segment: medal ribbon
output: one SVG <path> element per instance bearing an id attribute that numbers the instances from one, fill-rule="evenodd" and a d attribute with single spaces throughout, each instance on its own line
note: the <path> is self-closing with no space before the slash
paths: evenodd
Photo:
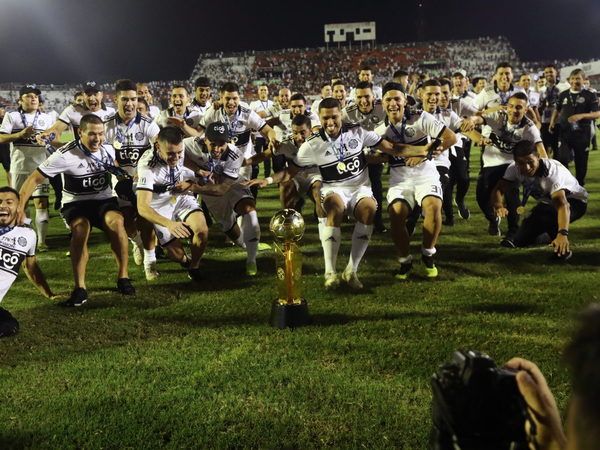
<path id="1" fill-rule="evenodd" d="M 1 236 L 13 230 L 16 226 L 17 225 L 12 225 L 14 226 L 8 226 L 1 229 L 0 230 L 0 236 Z"/>
<path id="2" fill-rule="evenodd" d="M 233 123 L 230 122 L 229 117 L 226 113 L 224 107 L 222 107 L 222 114 L 225 120 L 228 127 L 228 132 L 230 139 L 230 143 L 233 143 L 233 138 L 235 134 L 235 130 L 236 130 L 239 118 L 239 107 L 236 111 L 235 116 Z"/>
<path id="3" fill-rule="evenodd" d="M 51 143 L 54 139 L 56 135 L 56 133 L 52 133 L 46 138 L 42 138 L 45 144 L 45 147 L 49 154 L 53 154 L 56 150 L 51 144 Z"/>
<path id="4" fill-rule="evenodd" d="M 130 122 L 125 131 L 125 133 L 122 132 L 120 127 L 117 124 L 117 141 L 122 145 L 124 139 L 126 135 L 127 135 L 134 124 L 137 117 L 136 113 L 136 117 L 132 118 Z"/>
<path id="5" fill-rule="evenodd" d="M 529 197 L 530 196 L 534 186 L 534 182 L 530 183 L 526 183 L 525 179 L 522 183 L 523 187 L 523 199 L 521 203 L 523 207 L 525 206 Z"/>
<path id="6" fill-rule="evenodd" d="M 116 176 L 124 176 L 129 178 L 129 175 L 121 169 L 115 166 L 114 162 L 112 158 L 102 145 L 100 151 L 104 153 L 109 163 L 107 163 L 98 158 L 81 144 L 78 146 L 86 156 L 102 166 L 110 173 Z"/>
<path id="7" fill-rule="evenodd" d="M 37 109 L 31 126 L 34 130 L 37 123 L 38 119 L 40 115 L 40 111 L 38 110 Z M 24 112 L 21 108 L 19 111 L 25 128 L 27 128 L 28 127 L 27 122 L 27 120 Z"/>
<path id="8" fill-rule="evenodd" d="M 325 136 L 326 136 L 334 153 L 338 158 L 341 163 L 343 163 L 344 162 L 343 153 L 344 146 L 343 141 L 343 131 L 344 130 L 340 131 L 340 146 L 339 151 L 335 148 L 334 142 L 327 132 L 325 132 Z"/>
<path id="9" fill-rule="evenodd" d="M 407 120 L 406 115 L 402 118 L 401 132 L 399 133 L 394 124 L 390 124 L 392 130 L 401 143 L 405 143 L 405 139 L 404 138 Z"/>

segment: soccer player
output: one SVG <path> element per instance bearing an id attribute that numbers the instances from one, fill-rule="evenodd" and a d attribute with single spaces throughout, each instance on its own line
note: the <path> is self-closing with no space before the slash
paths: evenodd
<path id="1" fill-rule="evenodd" d="M 117 288 L 122 295 L 135 295 L 135 289 L 130 282 L 127 269 L 128 243 L 123 216 L 119 210 L 117 200 L 112 194 L 109 182 L 109 173 L 115 171 L 113 146 L 104 143 L 104 124 L 98 116 L 89 114 L 82 117 L 78 131 L 79 139 L 69 143 L 54 153 L 30 175 L 23 185 L 20 194 L 22 207 L 38 184 L 47 177 L 59 174 L 63 174 L 63 204 L 61 215 L 72 233 L 70 253 L 75 281 L 75 288 L 66 303 L 67 306 L 79 306 L 89 300 L 85 282 L 85 275 L 89 257 L 87 243 L 92 225 L 109 233 L 111 243 L 111 247 L 116 259 L 118 271 Z"/>
<path id="2" fill-rule="evenodd" d="M 513 162 L 512 152 L 516 143 L 522 140 L 527 140 L 537 145 L 540 156 L 547 157 L 545 152 L 538 129 L 530 119 L 525 117 L 528 99 L 524 92 L 517 92 L 510 97 L 506 109 L 498 109 L 482 116 L 473 116 L 474 125 L 487 125 L 482 132 L 485 138 L 482 157 L 483 166 L 478 177 L 476 198 L 480 207 L 489 223 L 488 232 L 490 236 L 500 236 L 500 218 L 494 212 L 490 198 L 491 192 L 504 174 L 508 165 Z M 506 236 L 510 240 L 518 228 L 519 218 L 518 208 L 519 202 L 518 185 L 514 184 L 505 191 L 505 196 L 508 213 L 508 232 Z"/>
<path id="3" fill-rule="evenodd" d="M 507 106 L 510 97 L 517 92 L 521 92 L 526 94 L 523 88 L 519 86 L 515 86 L 512 82 L 514 75 L 511 64 L 507 62 L 502 62 L 497 64 L 494 76 L 494 84 L 485 88 L 476 96 L 474 103 L 474 107 L 480 111 L 484 111 L 493 108 L 496 110 L 503 106 Z"/>
<path id="4" fill-rule="evenodd" d="M 483 77 L 474 77 L 472 81 L 473 85 L 473 92 L 477 95 L 487 87 L 488 85 L 487 79 Z"/>
<path id="5" fill-rule="evenodd" d="M 570 224 L 584 215 L 587 208 L 588 193 L 562 164 L 553 159 L 541 158 L 536 145 L 529 141 L 521 141 L 515 145 L 513 152 L 514 162 L 508 166 L 504 175 L 491 193 L 495 214 L 500 217 L 504 217 L 509 213 L 502 203 L 502 195 L 511 183 L 517 182 L 523 185 L 523 201 L 520 205 L 524 206 L 530 196 L 539 201 L 523 221 L 519 228 L 512 238 L 502 241 L 505 247 L 524 247 L 534 244 L 548 243 L 554 247 L 553 258 L 565 261 L 572 256 L 569 246 L 568 233 Z"/>
<path id="6" fill-rule="evenodd" d="M 50 115 L 39 110 L 39 97 L 42 92 L 33 85 L 27 85 L 20 88 L 20 106 L 18 110 L 6 113 L 0 127 L 0 143 L 12 143 L 11 157 L 11 185 L 16 191 L 20 190 L 27 178 L 46 160 L 48 153 L 44 145 L 37 142 L 36 136 L 51 127 L 55 121 Z M 50 218 L 48 208 L 49 203 L 50 183 L 45 179 L 31 192 L 36 210 L 35 220 L 39 252 L 48 250 L 46 239 Z M 23 200 L 26 214 L 29 218 L 29 196 Z"/>
<path id="7" fill-rule="evenodd" d="M 438 173 L 433 161 L 422 157 L 392 156 L 384 155 L 389 159 L 390 171 L 390 187 L 387 194 L 388 210 L 391 222 L 392 237 L 400 263 L 400 271 L 395 275 L 397 279 L 405 280 L 412 269 L 412 256 L 410 252 L 410 237 L 406 224 L 406 220 L 416 206 L 420 206 L 425 213 L 423 225 L 422 260 L 429 278 L 437 277 L 438 271 L 433 259 L 436 252 L 435 245 L 442 226 L 441 210 L 442 206 L 442 190 Z M 420 146 L 428 146 L 428 139 L 439 139 L 443 142 L 439 146 L 443 152 L 457 142 L 456 135 L 441 122 L 425 111 L 411 112 L 405 109 L 406 97 L 401 84 L 389 81 L 383 88 L 383 104 L 388 120 L 377 127 L 376 132 L 381 136 L 392 142 Z M 435 87 L 435 95 L 440 96 L 439 83 L 433 80 L 429 84 Z M 429 102 L 429 94 L 423 99 Z"/>
<path id="8" fill-rule="evenodd" d="M 372 89 L 373 94 L 376 99 L 381 99 L 382 95 L 382 90 L 381 86 L 377 86 L 373 85 L 373 73 L 372 69 L 368 64 L 362 63 L 359 68 L 359 72 L 358 76 L 359 82 L 364 82 L 371 83 Z M 356 103 L 356 88 L 351 89 L 348 99 Z"/>
<path id="9" fill-rule="evenodd" d="M 267 84 L 263 84 L 258 87 L 258 99 L 249 104 L 250 108 L 251 109 L 256 112 L 265 111 L 273 105 L 273 101 L 268 99 L 269 91 Z M 257 132 L 253 132 L 255 153 L 260 154 L 268 148 L 267 140 Z M 264 174 L 268 177 L 271 173 L 271 165 L 270 158 L 264 160 Z M 258 165 L 253 165 L 252 178 L 256 178 L 258 174 Z"/>
<path id="10" fill-rule="evenodd" d="M 42 272 L 36 262 L 35 254 L 36 240 L 35 234 L 31 228 L 17 226 L 17 217 L 20 200 L 18 192 L 11 187 L 0 187 L 0 303 L 17 277 L 20 267 L 24 262 L 24 270 L 31 283 L 46 297 L 50 299 L 56 298 L 50 289 Z M 16 334 L 19 326 L 17 321 L 6 309 L 0 308 L 0 338 Z"/>
<path id="11" fill-rule="evenodd" d="M 453 87 L 452 92 L 452 99 L 462 99 L 468 103 L 468 104 L 472 105 L 476 97 L 475 93 L 468 90 L 468 79 L 466 76 L 466 71 L 463 69 L 459 69 L 454 72 L 452 78 Z"/>
<path id="12" fill-rule="evenodd" d="M 201 282 L 201 274 L 199 265 L 207 244 L 208 230 L 202 209 L 193 195 L 186 193 L 191 184 L 184 181 L 184 150 L 181 131 L 177 127 L 170 126 L 160 129 L 153 151 L 147 151 L 141 158 L 138 164 L 137 206 L 139 214 L 153 224 L 160 244 L 167 252 L 169 258 L 187 268 L 189 278 L 194 282 Z M 191 237 L 191 259 L 188 258 L 180 239 Z"/>
<path id="13" fill-rule="evenodd" d="M 187 88 L 181 85 L 177 85 L 173 87 L 170 98 L 172 106 L 165 110 L 161 110 L 159 115 L 155 119 L 158 124 L 161 128 L 169 126 L 177 126 L 186 132 L 186 130 L 180 126 L 181 121 L 193 129 L 197 128 L 200 121 L 201 115 L 198 109 L 188 106 L 190 99 Z"/>
<path id="14" fill-rule="evenodd" d="M 331 82 L 326 82 L 321 85 L 321 99 L 318 99 L 313 102 L 311 107 L 311 111 L 318 113 L 319 107 L 320 102 L 325 98 L 331 97 L 332 95 L 332 89 Z"/>
<path id="15" fill-rule="evenodd" d="M 142 113 L 148 116 L 152 119 L 155 120 L 160 113 L 160 109 L 156 106 L 152 104 L 152 96 L 148 88 L 147 84 L 142 83 L 138 83 L 136 86 L 137 91 L 138 99 L 144 99 L 147 103 L 147 113 Z"/>
<path id="16" fill-rule="evenodd" d="M 340 79 L 332 84 L 332 95 L 334 99 L 337 99 L 343 109 L 346 106 L 351 104 L 351 102 L 347 100 L 347 91 L 344 84 Z"/>
<path id="17" fill-rule="evenodd" d="M 190 106 L 198 111 L 201 117 L 205 114 L 207 110 L 211 105 L 211 90 L 210 79 L 206 77 L 201 76 L 196 79 L 194 86 L 194 92 L 195 96 Z"/>
<path id="18" fill-rule="evenodd" d="M 560 130 L 560 124 L 556 122 L 551 134 L 549 128 L 553 114 L 557 105 L 560 93 L 570 88 L 570 84 L 558 82 L 558 71 L 553 65 L 549 65 L 544 70 L 546 86 L 540 90 L 541 94 L 539 111 L 541 115 L 541 136 L 548 155 L 553 155 L 554 158 L 558 157 L 558 150 Z"/>
<path id="19" fill-rule="evenodd" d="M 248 186 L 240 183 L 246 179 L 240 176 L 240 169 L 244 161 L 243 153 L 235 146 L 229 143 L 228 125 L 223 122 L 213 122 L 207 125 L 204 139 L 198 137 L 188 138 L 184 140 L 186 159 L 193 161 L 200 170 L 195 170 L 206 183 L 201 184 L 194 184 L 191 190 L 195 193 L 202 195 L 203 201 L 207 204 L 221 229 L 235 244 L 247 249 L 246 273 L 249 276 L 254 276 L 258 273 L 256 260 L 260 239 L 260 227 L 257 216 L 255 200 Z M 237 217 L 243 217 L 242 229 L 238 226 Z"/>
<path id="20" fill-rule="evenodd" d="M 155 248 L 155 236 L 152 226 L 145 219 L 138 217 L 136 207 L 137 200 L 135 194 L 137 182 L 135 178 L 139 159 L 147 151 L 151 149 L 153 140 L 158 134 L 160 130 L 158 125 L 148 117 L 137 112 L 138 101 L 136 84 L 127 79 L 117 80 L 115 87 L 117 112 L 105 122 L 105 141 L 112 144 L 115 151 L 115 158 L 117 165 L 126 173 L 118 177 L 118 181 L 115 186 L 115 192 L 118 196 L 119 206 L 124 217 L 125 227 L 132 242 L 134 260 L 137 265 L 144 264 L 144 269 L 147 281 L 157 279 Z"/>

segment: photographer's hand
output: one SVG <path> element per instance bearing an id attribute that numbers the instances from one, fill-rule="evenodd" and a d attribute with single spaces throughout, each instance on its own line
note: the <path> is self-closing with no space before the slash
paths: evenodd
<path id="1" fill-rule="evenodd" d="M 567 448 L 567 440 L 562 425 L 556 402 L 548 386 L 544 376 L 536 365 L 530 361 L 520 358 L 513 358 L 504 365 L 507 367 L 520 370 L 516 378 L 519 390 L 527 403 L 529 411 L 536 425 L 537 430 L 536 437 L 540 450 L 561 450 Z M 529 428 L 527 432 L 529 435 Z"/>

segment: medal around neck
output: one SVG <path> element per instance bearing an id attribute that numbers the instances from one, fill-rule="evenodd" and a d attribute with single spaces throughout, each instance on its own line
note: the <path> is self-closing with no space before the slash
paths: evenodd
<path id="1" fill-rule="evenodd" d="M 270 230 L 279 242 L 274 244 L 275 252 L 278 293 L 278 298 L 273 300 L 270 319 L 270 323 L 273 327 L 281 329 L 288 328 L 292 329 L 308 325 L 310 321 L 307 302 L 301 295 L 302 263 L 302 254 L 297 244 L 304 234 L 305 226 L 303 216 L 293 209 L 284 209 L 277 212 L 272 218 L 270 224 Z"/>

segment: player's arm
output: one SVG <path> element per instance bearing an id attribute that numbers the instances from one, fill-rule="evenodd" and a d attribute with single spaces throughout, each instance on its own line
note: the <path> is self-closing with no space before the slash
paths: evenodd
<path id="1" fill-rule="evenodd" d="M 494 210 L 497 217 L 506 217 L 508 214 L 508 210 L 504 205 L 502 201 L 502 197 L 504 193 L 509 188 L 509 182 L 504 179 L 500 179 L 494 188 L 491 194 L 491 199 Z"/>
<path id="2" fill-rule="evenodd" d="M 146 190 L 140 190 L 139 187 L 136 193 L 137 199 L 137 206 L 139 214 L 147 220 L 153 223 L 167 228 L 172 235 L 178 238 L 186 238 L 192 235 L 183 222 L 176 222 L 168 219 L 157 213 L 151 206 L 152 195 L 153 195 L 152 191 Z"/>
<path id="3" fill-rule="evenodd" d="M 184 132 L 186 136 L 190 136 L 194 137 L 197 136 L 201 136 L 204 132 L 204 128 L 199 124 L 197 128 L 191 127 L 193 126 L 188 125 L 184 119 L 179 117 L 170 116 L 165 120 L 169 123 L 179 128 Z"/>
<path id="4" fill-rule="evenodd" d="M 36 135 L 37 132 L 34 130 L 32 126 L 28 126 L 28 127 L 16 133 L 6 134 L 8 133 L 0 133 L 0 143 L 10 143 L 22 138 L 26 139 Z"/>
<path id="5" fill-rule="evenodd" d="M 279 143 L 277 140 L 276 131 L 267 124 L 260 130 L 260 134 L 264 137 L 269 140 L 269 146 L 275 147 L 277 149 L 279 145 Z"/>
<path id="6" fill-rule="evenodd" d="M 581 120 L 592 120 L 592 121 L 597 119 L 600 118 L 600 109 L 599 111 L 595 111 L 587 113 L 574 114 L 568 118 L 568 122 L 571 123 L 577 122 Z"/>
<path id="7" fill-rule="evenodd" d="M 241 183 L 247 186 L 254 186 L 256 185 L 262 188 L 268 185 L 272 184 L 276 184 L 291 180 L 301 169 L 301 168 L 293 164 L 290 164 L 284 169 L 276 173 L 271 176 L 264 179 L 254 179 Z"/>
<path id="8" fill-rule="evenodd" d="M 64 131 L 68 129 L 68 124 L 61 120 L 57 120 L 51 127 L 45 130 L 36 137 L 38 144 L 42 145 L 46 144 L 44 140 L 48 138 L 52 133 L 55 133 L 55 139 L 49 144 L 58 148 L 60 146 L 63 144 L 60 140 L 60 137 Z"/>
<path id="9" fill-rule="evenodd" d="M 47 298 L 52 299 L 57 297 L 52 293 L 43 273 L 37 264 L 36 261 L 35 255 L 25 257 L 24 266 L 24 271 L 26 275 L 33 285 Z"/>
<path id="10" fill-rule="evenodd" d="M 18 225 L 22 225 L 26 218 L 24 211 L 27 207 L 29 200 L 35 189 L 46 177 L 37 168 L 26 180 L 22 186 L 19 193 L 20 197 L 19 212 L 18 210 L 17 223 Z"/>
<path id="11" fill-rule="evenodd" d="M 558 107 L 553 111 L 553 112 L 549 126 L 549 132 L 552 134 L 555 126 L 555 122 L 559 114 Z"/>
<path id="12" fill-rule="evenodd" d="M 197 194 L 215 196 L 221 196 L 225 194 L 231 187 L 234 184 L 235 180 L 226 177 L 222 177 L 220 182 L 216 183 L 207 183 L 202 185 L 195 183 L 191 185 L 191 191 Z"/>
<path id="13" fill-rule="evenodd" d="M 558 213 L 558 230 L 564 230 L 568 233 L 570 218 L 570 206 L 565 195 L 565 191 L 562 189 L 553 193 L 551 196 L 552 203 Z M 554 252 L 558 254 L 558 256 L 563 256 L 569 252 L 569 245 L 568 236 L 558 232 L 555 238 L 550 245 L 554 247 Z"/>
<path id="14" fill-rule="evenodd" d="M 263 162 L 268 159 L 271 159 L 273 155 L 272 150 L 268 149 L 260 153 L 258 153 L 249 158 L 245 158 L 244 162 L 241 166 L 253 165 L 257 165 Z"/>
<path id="15" fill-rule="evenodd" d="M 548 158 L 548 157 L 547 153 L 543 144 L 543 142 L 539 142 L 536 144 L 536 148 L 540 157 L 543 158 Z"/>

